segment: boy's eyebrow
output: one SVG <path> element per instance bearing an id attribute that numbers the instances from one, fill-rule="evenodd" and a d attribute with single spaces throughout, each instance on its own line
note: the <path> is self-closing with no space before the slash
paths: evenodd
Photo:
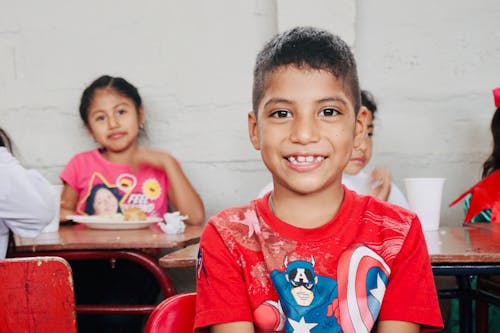
<path id="1" fill-rule="evenodd" d="M 339 102 L 345 105 L 347 105 L 347 101 L 344 99 L 340 97 L 326 97 L 328 98 L 324 98 L 317 101 L 320 103 L 333 102 Z"/>
<path id="2" fill-rule="evenodd" d="M 283 103 L 286 104 L 292 104 L 292 102 L 286 99 L 282 98 L 271 98 L 271 99 L 267 101 L 264 105 L 264 107 L 265 109 L 268 105 L 273 104 Z"/>
<path id="3" fill-rule="evenodd" d="M 340 97 L 327 97 L 318 100 L 317 103 L 337 102 L 343 103 L 341 104 L 347 105 L 347 101 L 344 99 Z M 283 103 L 288 104 L 293 104 L 291 101 L 283 98 L 272 98 L 264 104 L 264 108 L 271 104 Z"/>

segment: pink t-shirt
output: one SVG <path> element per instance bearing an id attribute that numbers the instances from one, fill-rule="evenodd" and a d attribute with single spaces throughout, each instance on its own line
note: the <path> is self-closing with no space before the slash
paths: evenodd
<path id="1" fill-rule="evenodd" d="M 99 150 L 95 150 L 79 153 L 70 160 L 60 175 L 61 180 L 73 188 L 78 194 L 77 213 L 85 215 L 103 215 L 121 212 L 124 208 L 139 207 L 150 217 L 162 217 L 167 211 L 169 182 L 167 176 L 163 170 L 148 166 L 142 166 L 136 171 L 132 171 L 129 165 L 112 163 L 108 161 L 100 154 Z"/>

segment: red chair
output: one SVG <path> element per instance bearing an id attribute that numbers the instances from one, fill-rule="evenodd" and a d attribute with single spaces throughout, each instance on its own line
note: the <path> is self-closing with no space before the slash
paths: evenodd
<path id="1" fill-rule="evenodd" d="M 147 321 L 145 328 L 144 333 L 157 333 L 161 332 L 178 333 L 192 333 L 194 324 L 195 314 L 196 293 L 187 293 L 185 294 L 178 294 L 170 297 L 161 302 L 151 314 Z"/>
<path id="2" fill-rule="evenodd" d="M 75 306 L 72 276 L 70 267 L 64 259 L 57 257 L 26 257 L 0 260 L 0 332 L 4 333 L 76 333 L 76 325 Z"/>

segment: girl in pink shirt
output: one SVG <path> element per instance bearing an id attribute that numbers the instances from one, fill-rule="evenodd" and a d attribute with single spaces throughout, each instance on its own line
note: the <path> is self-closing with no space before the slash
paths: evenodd
<path id="1" fill-rule="evenodd" d="M 92 215 L 111 215 L 132 207 L 138 207 L 150 217 L 162 217 L 167 211 L 168 203 L 182 214 L 188 216 L 187 223 L 200 225 L 204 220 L 204 208 L 201 199 L 183 172 L 179 164 L 173 156 L 165 152 L 156 151 L 139 146 L 138 137 L 144 126 L 145 113 L 138 90 L 123 78 L 106 76 L 101 76 L 85 89 L 81 98 L 80 115 L 86 128 L 101 148 L 76 154 L 69 162 L 61 174 L 61 178 L 64 184 L 60 220 L 65 221 L 67 215 L 77 214 Z M 96 207 L 116 207 L 115 211 L 100 210 Z M 97 188 L 102 190 L 97 194 Z"/>
<path id="2" fill-rule="evenodd" d="M 64 184 L 62 196 L 60 221 L 66 221 L 66 216 L 76 214 L 110 216 L 121 213 L 130 208 L 139 208 L 149 217 L 163 217 L 169 204 L 183 215 L 188 215 L 187 224 L 202 224 L 205 217 L 203 204 L 199 196 L 183 172 L 179 164 L 173 156 L 165 152 L 156 151 L 139 146 L 138 137 L 144 126 L 145 113 L 138 90 L 123 78 L 107 76 L 101 76 L 85 89 L 82 96 L 79 111 L 85 127 L 100 147 L 93 150 L 76 154 L 69 162 L 60 176 Z M 153 304 L 158 297 L 159 286 L 149 272 L 133 263 L 118 259 L 114 267 L 107 261 L 91 261 L 70 261 L 73 272 L 76 304 Z M 143 320 L 148 316 L 123 316 L 111 315 L 92 316 L 79 314 L 78 319 L 78 332 L 141 332 Z"/>

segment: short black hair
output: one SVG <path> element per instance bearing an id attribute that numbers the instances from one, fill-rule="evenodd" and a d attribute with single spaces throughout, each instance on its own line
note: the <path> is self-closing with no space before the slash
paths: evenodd
<path id="1" fill-rule="evenodd" d="M 361 90 L 361 105 L 367 108 L 372 114 L 373 119 L 375 119 L 375 114 L 378 108 L 374 97 L 369 91 L 365 90 Z"/>
<path id="2" fill-rule="evenodd" d="M 257 55 L 254 71 L 253 93 L 252 97 L 253 111 L 257 115 L 259 103 L 265 90 L 269 74 L 282 66 L 293 65 L 299 68 L 308 68 L 328 71 L 332 74 L 347 87 L 346 92 L 351 99 L 356 114 L 361 106 L 359 83 L 356 62 L 349 46 L 339 37 L 325 30 L 312 27 L 295 27 L 273 37 Z"/>

